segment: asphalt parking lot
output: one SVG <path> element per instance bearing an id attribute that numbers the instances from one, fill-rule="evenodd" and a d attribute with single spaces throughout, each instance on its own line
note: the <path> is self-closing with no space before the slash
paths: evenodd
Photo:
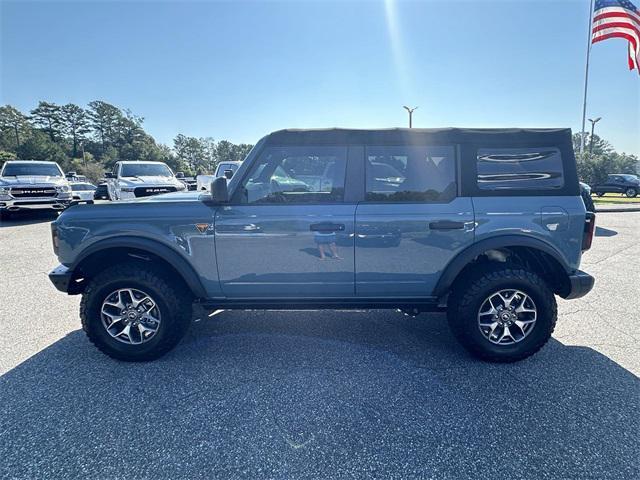
<path id="1" fill-rule="evenodd" d="M 45 275 L 57 263 L 50 246 L 49 217 L 21 218 L 0 224 L 0 468 L 1 478 L 298 478 L 614 478 L 627 479 L 640 477 L 640 330 L 640 213 L 600 213 L 593 249 L 585 255 L 582 268 L 596 277 L 596 287 L 586 298 L 559 304 L 560 317 L 553 339 L 538 355 L 513 365 L 484 364 L 469 357 L 452 339 L 442 314 L 423 314 L 413 319 L 391 311 L 341 312 L 223 312 L 194 324 L 187 338 L 165 358 L 150 364 L 121 364 L 100 354 L 84 337 L 78 319 L 79 298 L 57 293 Z"/>

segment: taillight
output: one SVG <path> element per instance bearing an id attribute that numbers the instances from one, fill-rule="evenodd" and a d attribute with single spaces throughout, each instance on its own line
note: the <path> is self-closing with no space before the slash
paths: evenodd
<path id="1" fill-rule="evenodd" d="M 51 223 L 51 227 L 52 239 L 54 254 L 58 255 L 59 244 L 59 240 L 57 228 L 55 224 L 56 223 Z"/>
<path id="2" fill-rule="evenodd" d="M 582 251 L 585 251 L 591 248 L 593 238 L 595 230 L 595 214 L 592 212 L 586 212 L 586 215 L 584 229 L 582 244 Z"/>

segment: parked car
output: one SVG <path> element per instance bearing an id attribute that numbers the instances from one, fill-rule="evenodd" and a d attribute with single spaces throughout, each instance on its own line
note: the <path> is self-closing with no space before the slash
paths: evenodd
<path id="1" fill-rule="evenodd" d="M 157 359 L 176 345 L 188 329 L 195 309 L 400 309 L 409 314 L 446 309 L 451 330 L 464 347 L 481 359 L 509 363 L 532 355 L 548 341 L 558 319 L 555 294 L 569 300 L 589 293 L 595 280 L 579 269 L 582 253 L 590 248 L 594 230 L 595 214 L 586 211 L 578 183 L 570 129 L 444 129 L 334 130 L 287 130 L 271 133 L 258 143 L 230 181 L 222 176 L 213 181 L 211 195 L 198 192 L 172 193 L 131 202 L 75 207 L 66 211 L 52 225 L 53 246 L 61 264 L 48 275 L 59 291 L 82 295 L 80 314 L 84 331 L 101 352 L 129 362 Z M 289 164 L 294 163 L 308 176 L 311 170 L 331 177 L 308 183 L 296 178 Z M 306 189 L 291 189 L 281 181 L 283 172 Z M 320 162 L 333 168 L 316 168 Z"/>
<path id="2" fill-rule="evenodd" d="M 196 190 L 201 191 L 209 190 L 212 181 L 217 178 L 225 176 L 230 180 L 242 162 L 238 161 L 229 161 L 227 162 L 222 162 L 217 165 L 215 173 L 213 175 L 205 174 L 201 174 L 196 177 L 197 184 L 196 186 Z"/>
<path id="3" fill-rule="evenodd" d="M 116 163 L 112 172 L 106 174 L 108 191 L 110 200 L 127 200 L 159 194 L 186 190 L 185 184 L 179 180 L 165 163 L 161 162 L 135 161 L 121 161 Z"/>
<path id="4" fill-rule="evenodd" d="M 183 183 L 188 191 L 193 191 L 197 189 L 197 181 L 195 177 L 189 177 L 185 176 L 183 172 L 177 172 L 176 174 L 176 178 Z"/>
<path id="5" fill-rule="evenodd" d="M 74 171 L 70 171 L 65 174 L 66 177 L 69 182 L 88 182 L 88 179 L 83 175 L 79 175 Z"/>
<path id="6" fill-rule="evenodd" d="M 109 198 L 108 187 L 106 182 L 100 182 L 97 186 L 97 187 L 94 193 L 94 200 L 108 200 Z"/>
<path id="7" fill-rule="evenodd" d="M 0 218 L 7 219 L 14 212 L 25 210 L 49 210 L 60 211 L 66 208 L 71 202 L 71 188 L 60 166 L 56 162 L 11 160 L 4 163 L 0 173 Z"/>
<path id="8" fill-rule="evenodd" d="M 591 187 L 593 193 L 594 193 L 598 196 L 602 196 L 606 193 L 620 193 L 632 198 L 637 196 L 640 191 L 640 179 L 638 176 L 629 174 L 609 174 L 606 181 L 603 183 L 596 184 Z"/>
<path id="9" fill-rule="evenodd" d="M 595 212 L 595 206 L 591 194 L 592 194 L 591 187 L 587 184 L 583 182 L 579 182 L 580 188 L 580 193 L 583 200 L 585 204 L 586 210 L 590 212 Z"/>
<path id="10" fill-rule="evenodd" d="M 94 197 L 97 187 L 89 182 L 73 182 L 70 184 L 72 191 L 72 196 L 73 200 L 80 201 L 93 201 Z"/>

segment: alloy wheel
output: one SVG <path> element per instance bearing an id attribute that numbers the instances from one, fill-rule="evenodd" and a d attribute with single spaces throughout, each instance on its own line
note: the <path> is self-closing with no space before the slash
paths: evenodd
<path id="1" fill-rule="evenodd" d="M 161 314 L 156 302 L 151 296 L 141 290 L 130 288 L 115 290 L 105 298 L 101 308 L 101 318 L 104 328 L 111 337 L 125 344 L 138 345 L 147 342 L 153 338 L 159 329 L 161 321 Z"/>
<path id="2" fill-rule="evenodd" d="M 487 340 L 496 345 L 510 345 L 520 342 L 530 334 L 534 327 L 537 319 L 537 308 L 532 298 L 522 291 L 514 289 L 504 289 L 493 293 L 484 300 L 479 310 L 477 318 L 480 331 Z"/>

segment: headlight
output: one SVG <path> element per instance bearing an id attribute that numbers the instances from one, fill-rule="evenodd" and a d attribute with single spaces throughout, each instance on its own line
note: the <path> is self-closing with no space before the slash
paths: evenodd
<path id="1" fill-rule="evenodd" d="M 65 193 L 70 191 L 70 187 L 66 185 L 61 185 L 63 186 L 56 186 L 56 191 L 59 193 Z"/>
<path id="2" fill-rule="evenodd" d="M 186 189 L 187 187 L 184 183 L 180 182 L 179 183 L 176 187 L 178 192 Z"/>
<path id="3" fill-rule="evenodd" d="M 9 193 L 9 187 L 6 187 L 0 186 L 0 195 L 8 195 Z"/>

